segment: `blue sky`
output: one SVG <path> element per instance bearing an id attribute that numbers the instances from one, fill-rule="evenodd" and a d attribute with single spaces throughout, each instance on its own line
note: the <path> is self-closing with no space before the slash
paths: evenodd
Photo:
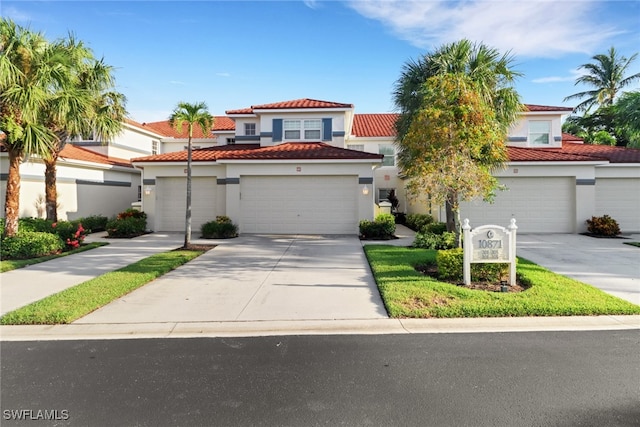
<path id="1" fill-rule="evenodd" d="M 369 0 L 244 1 L 17 1 L 1 0 L 0 14 L 45 35 L 52 40 L 72 32 L 92 48 L 96 55 L 115 67 L 118 89 L 128 98 L 127 107 L 132 119 L 142 122 L 165 120 L 179 101 L 206 101 L 212 114 L 221 115 L 226 110 L 299 98 L 310 98 L 354 104 L 358 113 L 393 112 L 392 91 L 404 63 L 446 43 L 464 38 L 483 43 L 515 56 L 515 69 L 525 74 L 515 85 L 524 103 L 571 106 L 562 98 L 587 88 L 574 85 L 579 66 L 612 46 L 628 57 L 640 50 L 640 1 L 541 1 L 506 0 L 502 1 Z M 640 72 L 639 58 L 633 64 L 629 74 Z"/>

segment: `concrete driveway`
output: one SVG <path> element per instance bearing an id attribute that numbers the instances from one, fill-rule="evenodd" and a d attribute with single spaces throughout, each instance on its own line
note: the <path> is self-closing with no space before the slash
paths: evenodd
<path id="1" fill-rule="evenodd" d="M 359 240 L 356 236 L 269 236 L 247 235 L 234 239 L 219 241 L 219 246 L 196 259 L 151 283 L 74 322 L 78 324 L 238 321 L 365 319 L 383 319 L 388 318 Z"/>
<path id="2" fill-rule="evenodd" d="M 631 235 L 624 239 L 596 238 L 578 234 L 518 234 L 517 239 L 517 255 L 536 263 L 555 272 L 594 286 L 608 293 L 636 304 L 640 305 L 640 248 L 624 244 L 625 241 L 631 241 L 640 242 L 640 234 Z"/>

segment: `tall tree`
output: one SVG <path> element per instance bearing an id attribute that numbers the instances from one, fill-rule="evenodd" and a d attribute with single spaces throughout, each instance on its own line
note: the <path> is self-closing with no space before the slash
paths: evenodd
<path id="1" fill-rule="evenodd" d="M 606 54 L 598 54 L 592 57 L 593 61 L 582 65 L 578 68 L 588 72 L 576 79 L 575 85 L 584 84 L 594 89 L 577 93 L 566 97 L 563 101 L 586 99 L 579 104 L 573 109 L 577 112 L 584 111 L 588 113 L 591 108 L 595 106 L 609 106 L 613 105 L 616 98 L 621 90 L 636 81 L 640 80 L 640 72 L 625 78 L 625 75 L 630 65 L 637 57 L 637 52 L 628 58 L 619 54 L 612 46 Z"/>
<path id="2" fill-rule="evenodd" d="M 498 186 L 497 179 L 491 174 L 495 169 L 501 167 L 507 160 L 505 140 L 507 131 L 497 118 L 492 106 L 482 97 L 480 85 L 464 74 L 446 74 L 428 78 L 421 91 L 422 106 L 415 114 L 402 143 L 402 149 L 399 155 L 399 165 L 408 180 L 407 190 L 416 196 L 427 188 L 433 201 L 440 204 L 445 203 L 454 222 L 451 227 L 456 231 L 460 245 L 460 232 L 459 203 L 477 197 L 491 199 Z"/>
<path id="3" fill-rule="evenodd" d="M 185 229 L 184 248 L 188 248 L 191 241 L 191 218 L 192 214 L 191 210 L 192 184 L 192 142 L 194 126 L 198 125 L 206 136 L 211 129 L 213 124 L 213 119 L 205 102 L 200 102 L 193 104 L 184 102 L 180 102 L 173 111 L 169 119 L 171 126 L 181 133 L 183 128 L 183 124 L 186 123 L 188 127 L 187 167 L 186 211 L 185 220 Z"/>
<path id="4" fill-rule="evenodd" d="M 106 143 L 122 131 L 122 124 L 126 116 L 125 97 L 114 90 L 113 67 L 106 65 L 103 60 L 96 60 L 91 51 L 71 35 L 64 39 L 56 42 L 63 55 L 64 79 L 61 85 L 56 87 L 46 108 L 44 121 L 48 128 L 55 133 L 57 137 L 50 156 L 44 160 L 45 166 L 45 185 L 46 215 L 48 220 L 57 221 L 57 211 L 56 164 L 60 154 L 70 137 L 80 135 L 93 134 L 96 140 Z"/>
<path id="5" fill-rule="evenodd" d="M 3 144 L 8 153 L 9 163 L 5 203 L 5 236 L 14 236 L 18 231 L 20 188 L 20 163 L 27 155 L 38 155 L 44 158 L 49 158 L 56 136 L 42 124 L 43 112 L 51 96 L 51 90 L 64 80 L 64 73 L 60 64 L 61 53 L 57 46 L 49 43 L 40 33 L 36 33 L 17 25 L 13 21 L 2 18 L 0 22 L 0 130 L 4 135 Z"/>
<path id="6" fill-rule="evenodd" d="M 393 99 L 399 115 L 396 125 L 396 145 L 401 156 L 405 145 L 403 141 L 412 125 L 416 115 L 425 106 L 422 90 L 424 84 L 431 77 L 453 74 L 466 76 L 475 83 L 479 95 L 488 106 L 493 110 L 495 118 L 505 131 L 516 120 L 518 115 L 523 109 L 519 96 L 514 87 L 515 80 L 523 74 L 513 69 L 514 58 L 508 53 L 502 55 L 495 49 L 482 44 L 475 44 L 465 39 L 444 45 L 416 60 L 410 60 L 404 64 L 401 74 L 395 84 Z M 447 227 L 449 231 L 454 231 L 455 220 L 452 209 L 447 203 Z M 426 187 L 424 191 L 430 191 Z"/>

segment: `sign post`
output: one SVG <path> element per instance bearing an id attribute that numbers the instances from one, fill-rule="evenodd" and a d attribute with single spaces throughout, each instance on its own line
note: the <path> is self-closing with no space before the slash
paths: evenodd
<path id="1" fill-rule="evenodd" d="M 484 225 L 472 230 L 468 218 L 463 221 L 462 229 L 464 234 L 463 265 L 463 278 L 466 285 L 471 284 L 471 263 L 510 263 L 509 276 L 509 284 L 512 285 L 516 284 L 516 234 L 517 226 L 515 225 L 516 221 L 513 217 L 510 224 L 507 228 L 495 225 Z"/>

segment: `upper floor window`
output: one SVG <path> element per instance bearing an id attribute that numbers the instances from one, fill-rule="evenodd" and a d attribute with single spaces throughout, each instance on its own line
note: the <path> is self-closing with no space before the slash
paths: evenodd
<path id="1" fill-rule="evenodd" d="M 528 140 L 530 145 L 550 144 L 551 137 L 550 133 L 551 125 L 551 121 L 529 121 L 529 133 Z"/>
<path id="2" fill-rule="evenodd" d="M 256 134 L 256 124 L 254 123 L 245 123 L 244 125 L 245 135 L 248 136 L 255 136 Z"/>
<path id="3" fill-rule="evenodd" d="M 234 145 L 235 143 L 235 138 L 226 138 L 226 141 L 227 145 Z"/>
<path id="4" fill-rule="evenodd" d="M 382 166 L 395 166 L 395 155 L 394 146 L 390 144 L 385 144 L 383 145 L 379 145 L 379 154 L 383 154 L 384 156 L 382 163 Z"/>
<path id="5" fill-rule="evenodd" d="M 159 144 L 157 140 L 153 140 L 152 143 L 152 150 L 151 150 L 153 155 L 159 154 L 158 153 L 158 146 Z"/>
<path id="6" fill-rule="evenodd" d="M 307 119 L 305 120 L 283 120 L 284 140 L 321 140 L 322 134 L 322 119 Z"/>
<path id="7" fill-rule="evenodd" d="M 350 144 L 346 146 L 348 147 L 347 148 L 352 150 L 359 151 L 364 151 L 364 144 Z"/>

